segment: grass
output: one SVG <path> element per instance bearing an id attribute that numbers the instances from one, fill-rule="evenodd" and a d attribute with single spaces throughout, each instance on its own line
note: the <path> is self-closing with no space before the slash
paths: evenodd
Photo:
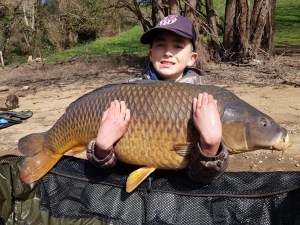
<path id="1" fill-rule="evenodd" d="M 300 1 L 298 0 L 278 0 L 276 6 L 276 12 L 275 35 L 275 44 L 279 44 L 300 45 Z"/>
<path id="2" fill-rule="evenodd" d="M 100 38 L 93 42 L 89 43 L 88 47 L 89 57 L 95 57 L 103 55 L 145 55 L 148 51 L 149 46 L 140 44 L 139 40 L 143 32 L 141 26 L 133 26 L 131 29 L 112 38 Z M 279 0 L 276 4 L 275 40 L 275 45 L 300 45 L 300 0 Z M 56 53 L 47 57 L 47 62 L 60 60 L 78 55 L 78 56 L 82 56 L 86 54 L 86 45 L 81 45 L 62 52 Z M 225 7 L 225 0 L 215 1 L 214 6 L 216 11 L 220 18 L 224 19 Z M 253 1 L 251 0 L 251 6 L 253 6 Z"/>
<path id="3" fill-rule="evenodd" d="M 103 55 L 145 55 L 148 51 L 149 47 L 148 45 L 144 45 L 140 43 L 140 38 L 143 33 L 142 26 L 135 26 L 131 28 L 131 29 L 112 38 L 100 38 L 95 41 L 88 43 L 88 51 L 89 57 L 95 57 Z M 60 60 L 78 55 L 79 56 L 86 55 L 86 45 L 84 44 L 71 49 L 66 50 L 62 52 L 55 53 L 47 57 L 47 61 L 49 62 L 53 61 Z"/>

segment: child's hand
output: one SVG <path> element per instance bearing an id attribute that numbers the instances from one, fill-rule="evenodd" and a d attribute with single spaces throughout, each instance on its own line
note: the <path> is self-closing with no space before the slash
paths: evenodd
<path id="1" fill-rule="evenodd" d="M 96 140 L 96 149 L 95 154 L 98 158 L 102 159 L 106 157 L 110 152 L 113 148 L 113 144 L 117 141 L 123 136 L 126 131 L 129 124 L 130 118 L 130 113 L 129 109 L 127 109 L 124 101 L 114 100 L 111 104 L 109 108 L 103 113 L 102 120 L 98 132 Z"/>
<path id="2" fill-rule="evenodd" d="M 214 99 L 212 95 L 206 94 L 208 93 L 198 94 L 198 98 L 193 98 L 193 117 L 194 123 L 196 127 L 200 134 L 200 145 L 204 155 L 209 156 L 214 156 L 216 155 L 220 145 L 222 137 L 222 126 L 217 106 L 217 100 Z"/>

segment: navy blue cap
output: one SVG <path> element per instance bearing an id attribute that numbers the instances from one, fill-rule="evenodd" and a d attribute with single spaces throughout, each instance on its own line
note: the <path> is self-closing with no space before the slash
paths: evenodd
<path id="1" fill-rule="evenodd" d="M 196 39 L 196 33 L 193 25 L 190 19 L 187 18 L 179 15 L 169 15 L 161 20 L 156 26 L 150 29 L 144 33 L 141 37 L 140 42 L 143 44 L 149 44 L 153 43 L 154 39 L 158 33 L 164 30 L 168 30 L 173 32 L 183 37 L 191 40 L 194 50 L 196 49 L 195 45 Z"/>

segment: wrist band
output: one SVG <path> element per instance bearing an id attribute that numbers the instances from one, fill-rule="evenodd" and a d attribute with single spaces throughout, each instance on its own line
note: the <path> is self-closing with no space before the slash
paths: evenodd
<path id="1" fill-rule="evenodd" d="M 114 151 L 114 149 L 112 149 L 108 155 L 104 158 L 103 159 L 99 159 L 95 154 L 96 140 L 92 140 L 88 145 L 87 150 L 87 157 L 89 161 L 90 162 L 94 165 L 98 167 L 105 168 L 109 168 L 115 165 L 116 163 L 116 157 Z"/>

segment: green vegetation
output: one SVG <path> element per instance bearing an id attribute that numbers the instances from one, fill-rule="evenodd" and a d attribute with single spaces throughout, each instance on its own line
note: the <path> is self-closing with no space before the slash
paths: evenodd
<path id="1" fill-rule="evenodd" d="M 300 1 L 298 0 L 281 0 L 276 2 L 276 12 L 275 35 L 275 43 L 278 44 L 289 44 L 300 45 Z"/>
<path id="2" fill-rule="evenodd" d="M 128 31 L 111 38 L 101 38 L 88 44 L 88 49 L 89 57 L 95 57 L 103 55 L 116 55 L 120 54 L 127 55 L 144 55 L 147 53 L 149 46 L 140 44 L 139 39 L 143 32 L 141 26 L 134 26 Z M 300 45 L 300 0 L 282 0 L 276 2 L 276 18 L 275 41 L 276 45 L 285 45 L 289 44 L 296 45 Z M 60 60 L 78 55 L 78 56 L 82 56 L 86 54 L 86 45 L 80 45 L 80 46 L 58 53 L 56 53 L 47 57 L 47 62 L 58 60 Z M 225 0 L 215 1 L 215 9 L 218 15 L 222 19 L 224 19 Z"/>
<path id="3" fill-rule="evenodd" d="M 95 57 L 103 55 L 117 55 L 121 54 L 126 55 L 145 55 L 149 49 L 149 45 L 144 45 L 140 43 L 140 38 L 143 33 L 141 26 L 135 26 L 131 28 L 131 29 L 112 38 L 100 38 L 95 41 L 88 44 L 88 51 L 89 57 Z M 50 61 L 60 60 L 78 55 L 79 56 L 86 55 L 86 45 L 84 44 L 74 48 L 48 56 L 47 59 L 48 63 Z"/>

